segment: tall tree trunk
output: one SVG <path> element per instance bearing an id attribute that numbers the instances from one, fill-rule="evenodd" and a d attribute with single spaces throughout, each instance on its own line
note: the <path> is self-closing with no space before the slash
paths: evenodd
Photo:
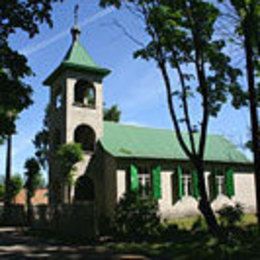
<path id="1" fill-rule="evenodd" d="M 254 56 L 252 38 L 253 30 L 254 30 L 252 22 L 248 17 L 247 21 L 244 26 L 245 36 L 245 43 L 246 61 L 247 79 L 249 96 L 250 110 L 251 127 L 252 137 L 252 141 L 254 160 L 255 181 L 256 183 L 256 207 L 259 229 L 260 227 L 260 146 L 260 142 L 258 134 L 258 129 L 259 125 L 257 111 L 257 96 L 255 84 L 254 71 Z"/>
<path id="2" fill-rule="evenodd" d="M 27 199 L 26 197 L 27 202 L 26 200 L 27 206 L 27 222 L 30 227 L 32 225 L 33 213 L 31 201 L 31 195 L 29 190 L 27 190 Z"/>
<path id="3" fill-rule="evenodd" d="M 71 204 L 71 184 L 70 183 L 66 184 L 68 185 L 68 203 Z"/>
<path id="4" fill-rule="evenodd" d="M 10 186 L 12 166 L 12 135 L 8 135 L 7 140 L 7 145 L 6 164 L 6 168 L 5 183 L 5 187 L 4 206 L 4 213 L 3 215 L 4 221 L 8 221 L 9 217 L 11 202 Z"/>
<path id="5" fill-rule="evenodd" d="M 201 195 L 199 205 L 199 209 L 203 215 L 207 223 L 207 225 L 212 234 L 217 237 L 222 238 L 222 232 L 220 227 L 218 224 L 207 195 L 205 182 L 204 173 L 203 152 L 197 155 L 190 153 L 182 137 L 181 132 L 179 127 L 176 113 L 174 109 L 174 106 L 172 102 L 172 96 L 170 80 L 168 76 L 167 69 L 165 63 L 161 62 L 159 65 L 164 81 L 166 89 L 167 97 L 167 101 L 169 110 L 179 143 L 183 150 L 187 156 L 191 161 L 198 173 L 199 184 L 199 188 Z M 204 143 L 205 146 L 205 142 Z"/>
<path id="6" fill-rule="evenodd" d="M 208 226 L 212 234 L 218 237 L 222 238 L 222 231 L 220 227 L 217 222 L 216 217 L 211 207 L 210 201 L 209 201 L 206 189 L 205 179 L 204 172 L 204 168 L 203 161 L 197 160 L 193 163 L 198 173 L 198 182 L 200 194 L 199 206 L 199 210 L 201 211 L 204 216 Z"/>

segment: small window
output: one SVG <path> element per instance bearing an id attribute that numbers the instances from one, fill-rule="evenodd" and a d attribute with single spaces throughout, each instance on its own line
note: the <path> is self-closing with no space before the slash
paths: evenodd
<path id="1" fill-rule="evenodd" d="M 76 105 L 90 107 L 90 108 L 94 108 L 95 106 L 95 89 L 93 85 L 94 84 L 89 83 L 89 82 L 81 80 L 76 83 L 74 91 L 74 102 Z"/>
<path id="2" fill-rule="evenodd" d="M 60 109 L 62 106 L 63 100 L 62 93 L 62 89 L 61 87 L 57 87 L 59 88 L 55 90 L 54 97 L 54 106 L 56 109 Z"/>
<path id="3" fill-rule="evenodd" d="M 148 168 L 144 167 L 139 167 L 138 177 L 139 183 L 139 192 L 141 196 L 142 197 L 144 198 L 149 196 L 151 193 L 151 174 Z"/>
<path id="4" fill-rule="evenodd" d="M 185 197 L 192 196 L 193 196 L 193 191 L 192 178 L 191 174 L 186 174 L 188 173 L 184 174 L 183 173 L 182 180 L 183 190 L 183 194 Z"/>
<path id="5" fill-rule="evenodd" d="M 219 195 L 224 195 L 226 194 L 225 187 L 225 179 L 224 175 L 216 175 L 216 179 L 217 193 Z"/>

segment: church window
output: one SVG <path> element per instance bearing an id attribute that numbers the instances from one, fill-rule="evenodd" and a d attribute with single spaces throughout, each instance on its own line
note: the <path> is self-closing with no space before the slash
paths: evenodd
<path id="1" fill-rule="evenodd" d="M 217 184 L 218 195 L 224 195 L 225 193 L 225 179 L 223 175 L 217 175 L 216 178 L 216 186 Z"/>
<path id="2" fill-rule="evenodd" d="M 138 192 L 139 195 L 143 198 L 145 198 L 149 196 L 153 196 L 156 200 L 157 199 L 161 198 L 161 169 L 159 166 L 151 169 L 150 167 L 136 167 L 135 165 L 131 165 L 130 168 L 130 190 L 133 191 Z"/>
<path id="3" fill-rule="evenodd" d="M 148 169 L 144 167 L 140 167 L 139 170 L 138 176 L 139 186 L 139 194 L 144 198 L 149 196 L 151 192 L 151 175 Z"/>
<path id="4" fill-rule="evenodd" d="M 81 125 L 77 127 L 74 134 L 74 139 L 75 143 L 80 143 L 84 151 L 94 151 L 95 143 L 95 134 L 92 128 L 86 125 Z"/>
<path id="5" fill-rule="evenodd" d="M 233 170 L 229 168 L 230 169 L 217 169 L 213 170 L 209 176 L 209 187 L 210 191 L 209 192 L 211 200 L 215 199 L 218 195 L 225 195 L 231 198 L 235 194 L 234 183 Z"/>
<path id="6" fill-rule="evenodd" d="M 59 88 L 55 91 L 54 96 L 54 106 L 56 109 L 60 109 L 62 106 L 62 100 L 63 102 L 62 93 L 62 89 L 61 87 L 57 87 Z"/>
<path id="7" fill-rule="evenodd" d="M 189 174 L 183 174 L 182 178 L 182 182 L 183 188 L 182 186 L 183 192 L 183 194 L 185 197 L 192 196 L 193 192 L 192 181 L 192 176 Z"/>
<path id="8" fill-rule="evenodd" d="M 75 105 L 84 106 L 92 108 L 96 107 L 95 106 L 95 91 L 94 86 L 90 83 L 89 82 L 80 80 L 76 83 L 74 91 L 74 101 Z"/>
<path id="9" fill-rule="evenodd" d="M 193 197 L 196 199 L 198 199 L 200 195 L 199 194 L 198 179 L 198 175 L 196 171 L 194 170 L 187 169 L 183 168 L 180 166 L 178 166 L 175 173 L 172 174 L 171 182 L 172 190 L 172 196 L 173 204 L 177 203 L 176 202 L 184 197 Z"/>

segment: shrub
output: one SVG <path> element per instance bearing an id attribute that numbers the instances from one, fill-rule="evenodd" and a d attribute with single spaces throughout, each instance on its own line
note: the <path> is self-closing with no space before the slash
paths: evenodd
<path id="1" fill-rule="evenodd" d="M 160 218 L 158 214 L 158 205 L 157 201 L 152 198 L 141 198 L 136 192 L 130 192 L 125 194 L 123 198 L 119 202 L 115 210 L 115 213 L 113 221 L 113 228 L 117 237 L 117 238 L 132 241 L 145 241 L 150 240 L 156 238 L 159 234 L 161 229 Z"/>
<path id="2" fill-rule="evenodd" d="M 194 232 L 198 232 L 206 230 L 207 228 L 205 221 L 200 215 L 194 222 L 191 228 L 192 231 Z"/>
<path id="3" fill-rule="evenodd" d="M 244 216 L 243 207 L 238 203 L 234 206 L 224 206 L 218 211 L 216 212 L 219 214 L 219 218 L 222 226 L 227 227 L 234 227 L 237 223 L 241 221 L 243 216 Z"/>

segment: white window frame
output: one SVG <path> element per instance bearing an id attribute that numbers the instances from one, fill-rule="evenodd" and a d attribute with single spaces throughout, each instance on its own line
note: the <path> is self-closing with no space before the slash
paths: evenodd
<path id="1" fill-rule="evenodd" d="M 225 195 L 225 176 L 223 175 L 217 175 L 215 176 L 216 178 L 217 193 L 218 197 L 220 195 Z"/>
<path id="2" fill-rule="evenodd" d="M 138 177 L 140 194 L 142 198 L 144 198 L 148 197 L 151 193 L 151 174 L 149 170 L 148 169 L 150 168 L 147 168 L 139 167 L 138 172 Z"/>
<path id="3" fill-rule="evenodd" d="M 184 173 L 182 176 L 183 189 L 184 193 L 184 197 L 191 197 L 192 195 L 192 188 L 193 190 L 192 183 L 192 175 L 187 173 Z"/>

